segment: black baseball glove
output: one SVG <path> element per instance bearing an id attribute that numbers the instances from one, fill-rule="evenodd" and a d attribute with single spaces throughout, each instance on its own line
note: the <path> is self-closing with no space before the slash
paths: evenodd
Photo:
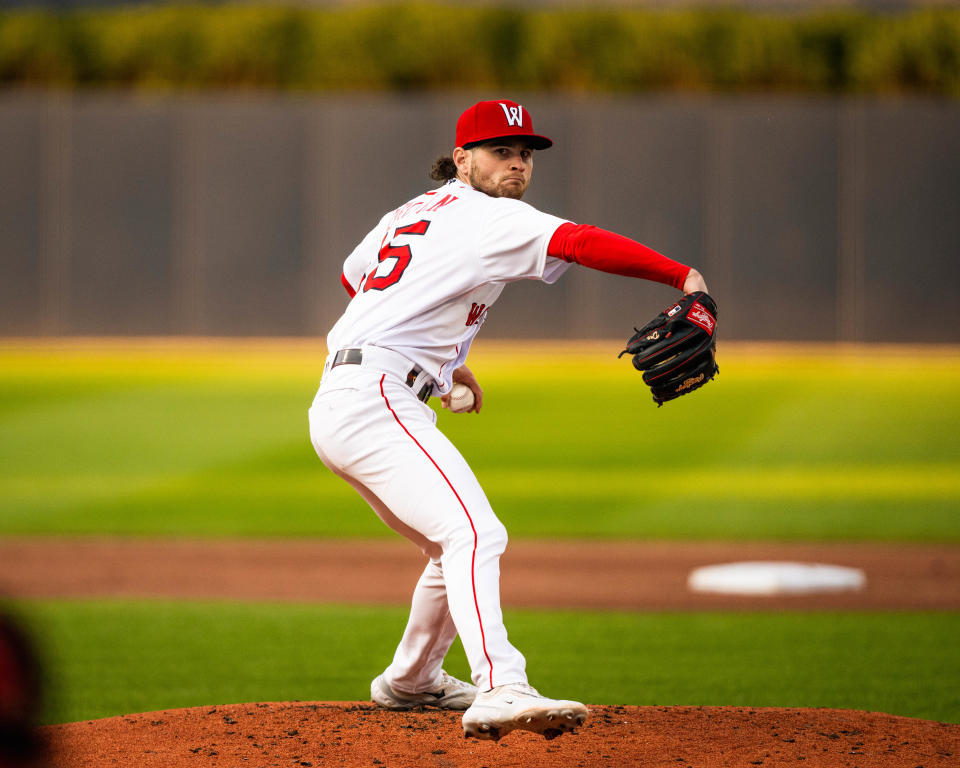
<path id="1" fill-rule="evenodd" d="M 654 401 L 660 406 L 665 402 L 698 389 L 713 378 L 719 371 L 715 358 L 716 344 L 717 307 L 715 302 L 706 292 L 698 291 L 684 296 L 681 300 L 667 308 L 632 336 L 621 354 L 632 354 L 634 367 L 643 372 L 643 381 L 651 388 Z"/>

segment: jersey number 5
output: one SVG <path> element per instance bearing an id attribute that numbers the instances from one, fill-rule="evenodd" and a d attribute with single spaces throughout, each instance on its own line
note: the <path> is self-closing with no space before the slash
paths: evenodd
<path id="1" fill-rule="evenodd" d="M 387 273 L 381 275 L 371 272 L 364 285 L 363 291 L 373 290 L 383 290 L 397 283 L 410 263 L 412 252 L 409 245 L 393 245 L 392 241 L 381 248 L 378 255 L 378 261 L 381 265 L 387 259 L 395 259 L 394 264 Z M 430 220 L 422 220 L 413 224 L 400 227 L 395 231 L 393 240 L 404 235 L 424 235 L 430 224 Z"/>

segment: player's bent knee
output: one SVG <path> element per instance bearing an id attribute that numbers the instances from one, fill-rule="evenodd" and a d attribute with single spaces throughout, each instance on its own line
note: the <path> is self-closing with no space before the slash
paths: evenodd
<path id="1" fill-rule="evenodd" d="M 508 541 L 508 534 L 504 525 L 495 518 L 486 524 L 477 528 L 477 548 L 488 554 L 500 555 L 505 551 Z"/>
<path id="2" fill-rule="evenodd" d="M 458 550 L 476 551 L 485 555 L 499 556 L 505 550 L 508 540 L 507 530 L 498 519 L 492 516 L 489 520 L 483 521 L 468 520 L 465 525 L 459 527 L 451 533 L 444 545 L 444 552 L 450 552 Z"/>

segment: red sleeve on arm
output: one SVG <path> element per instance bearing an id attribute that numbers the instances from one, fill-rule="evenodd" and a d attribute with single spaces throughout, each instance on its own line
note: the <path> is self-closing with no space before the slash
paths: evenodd
<path id="1" fill-rule="evenodd" d="M 604 272 L 654 281 L 673 286 L 681 290 L 690 268 L 670 259 L 638 242 L 606 230 L 589 225 L 578 225 L 564 222 L 555 232 L 548 246 L 548 255 L 560 259 Z"/>
<path id="2" fill-rule="evenodd" d="M 341 275 L 341 282 L 349 295 L 351 299 L 355 296 L 356 292 L 350 284 L 343 272 Z"/>

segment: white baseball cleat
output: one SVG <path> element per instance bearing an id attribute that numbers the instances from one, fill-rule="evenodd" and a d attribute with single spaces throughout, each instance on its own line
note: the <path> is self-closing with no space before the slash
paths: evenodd
<path id="1" fill-rule="evenodd" d="M 439 682 L 431 689 L 417 693 L 408 693 L 395 690 L 388 685 L 382 674 L 371 682 L 371 700 L 380 707 L 392 710 L 408 710 L 416 708 L 429 708 L 453 710 L 465 710 L 473 703 L 478 691 L 475 686 L 455 678 L 442 670 Z"/>
<path id="2" fill-rule="evenodd" d="M 462 718 L 465 737 L 497 741 L 512 730 L 526 730 L 541 734 L 548 740 L 572 731 L 587 719 L 590 710 L 579 702 L 546 698 L 529 685 L 520 682 L 501 686 L 478 693 L 475 700 Z"/>

